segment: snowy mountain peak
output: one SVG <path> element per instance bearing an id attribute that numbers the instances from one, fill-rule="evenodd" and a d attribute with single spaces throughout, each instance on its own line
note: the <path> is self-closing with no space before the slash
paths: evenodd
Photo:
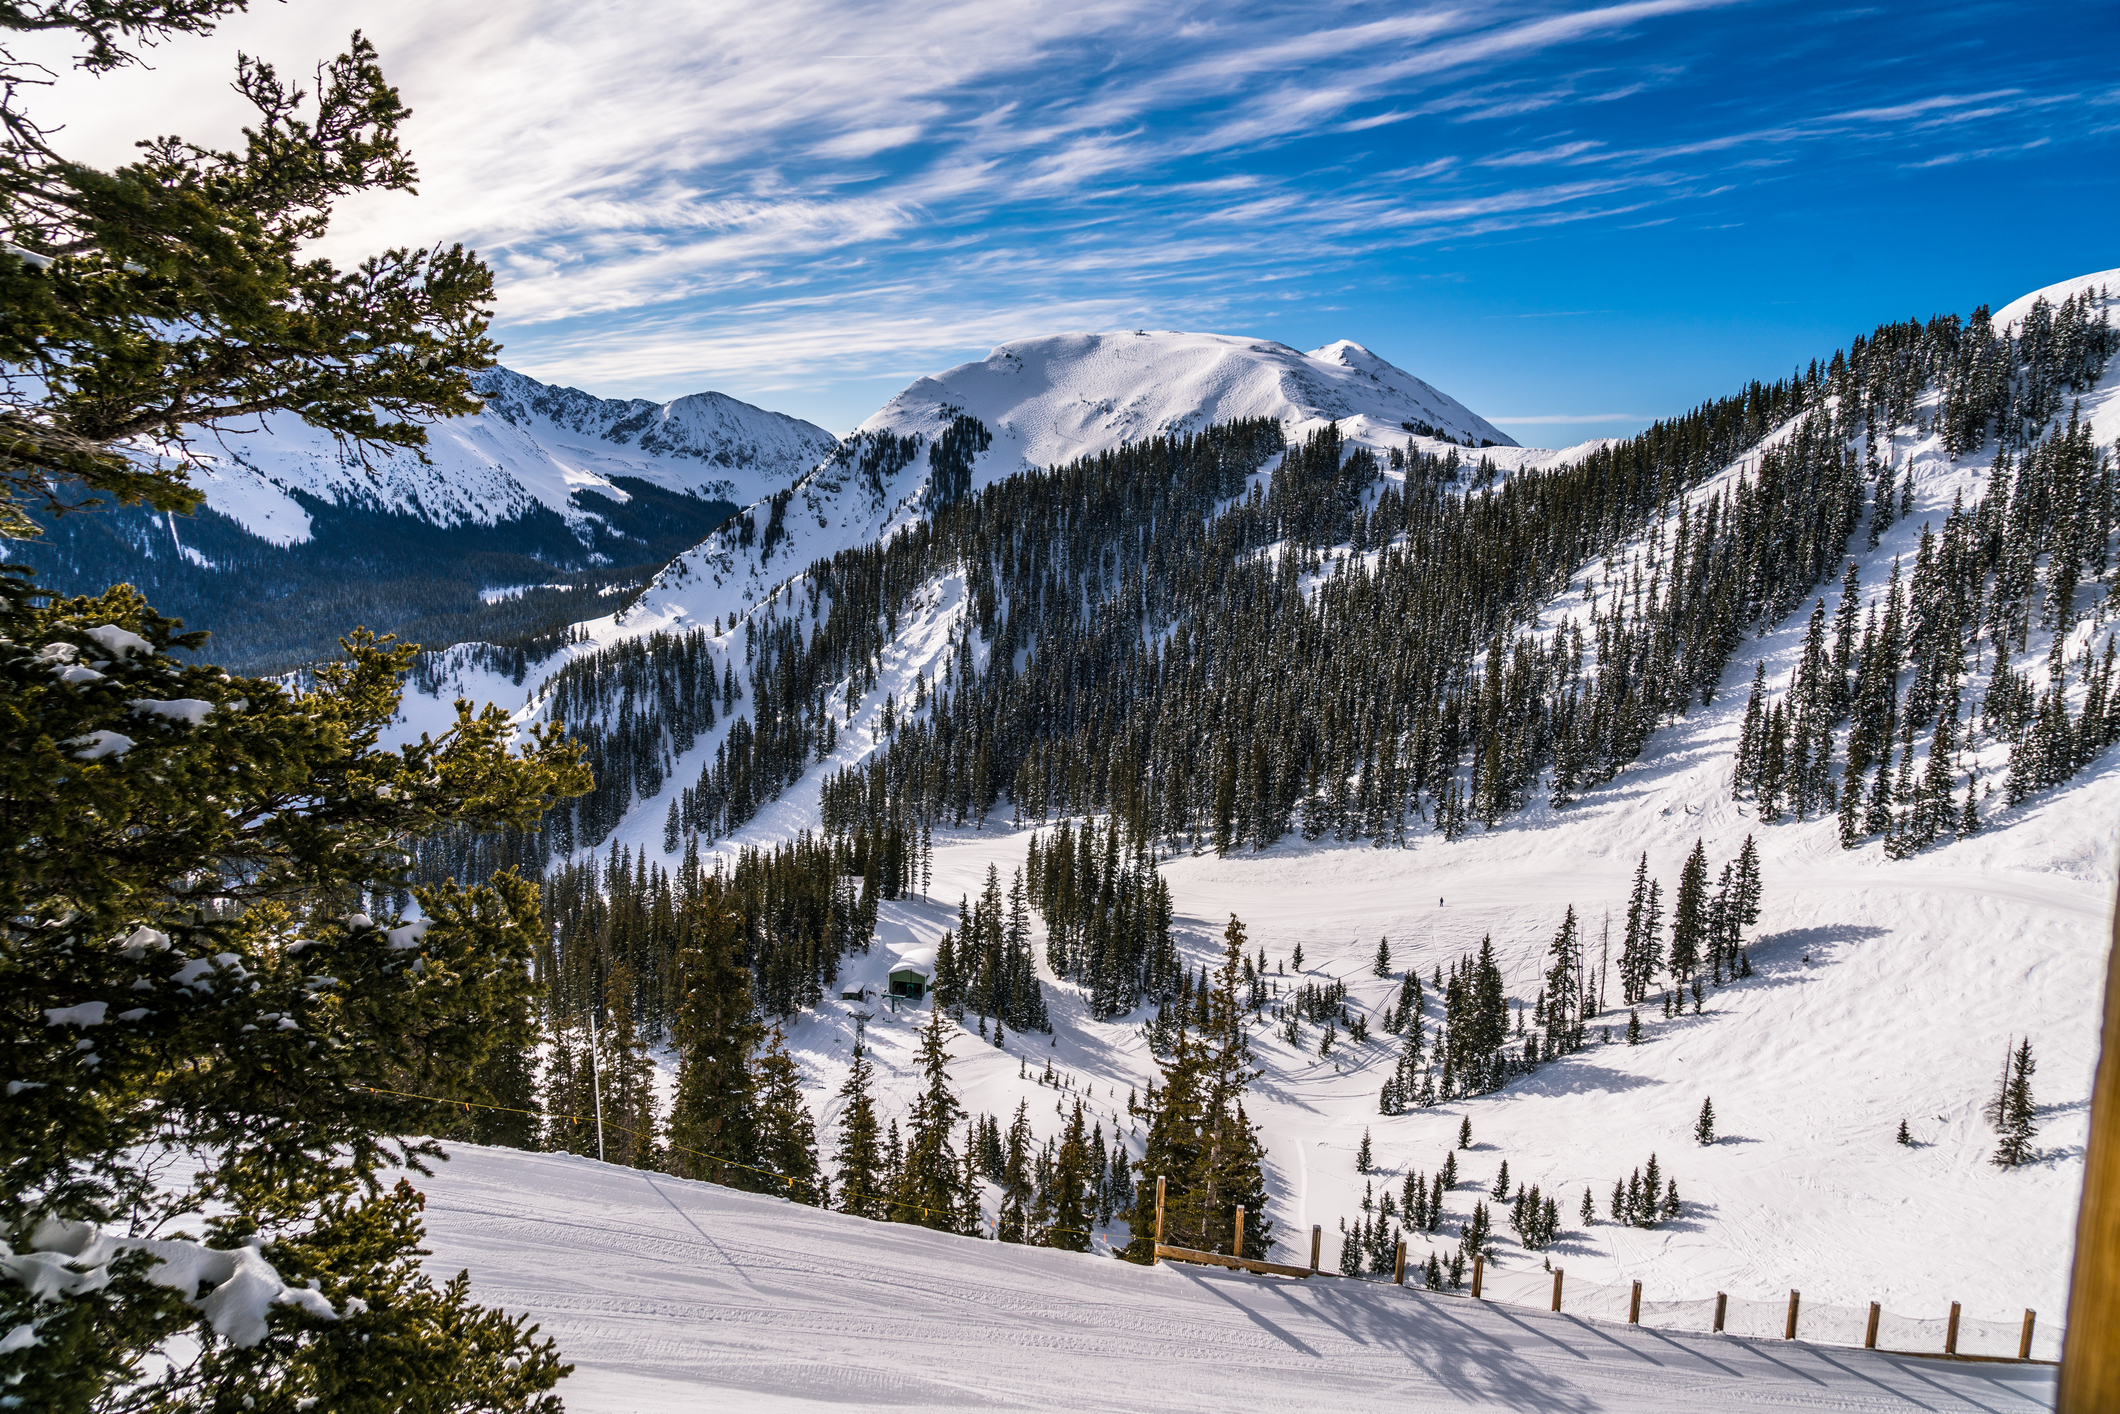
<path id="1" fill-rule="evenodd" d="M 745 611 L 806 563 L 852 546 L 868 544 L 934 509 L 929 484 L 936 444 L 961 416 L 976 419 L 988 436 L 969 464 L 969 488 L 976 489 L 1022 471 L 1058 466 L 1161 435 L 1186 433 L 1242 419 L 1272 418 L 1293 443 L 1334 422 L 1345 441 L 1382 448 L 1412 444 L 1473 448 L 1505 472 L 1575 454 L 1525 450 L 1455 399 L 1350 340 L 1305 353 L 1278 342 L 1227 335 L 1173 331 L 1065 332 L 1004 343 L 980 360 L 911 382 L 786 493 L 758 503 L 665 569 L 623 621 L 629 631 L 713 620 Z"/>
<path id="2" fill-rule="evenodd" d="M 695 393 L 662 404 L 640 399 L 606 399 L 569 387 L 547 385 L 508 369 L 496 367 L 479 376 L 476 388 L 489 416 L 535 433 L 541 429 L 581 435 L 678 463 L 693 462 L 734 471 L 773 468 L 766 480 L 789 482 L 832 447 L 833 439 L 821 427 L 787 415 L 768 411 L 717 392 Z M 755 477 L 728 478 L 730 491 L 745 489 Z"/>
<path id="3" fill-rule="evenodd" d="M 863 424 L 860 431 L 934 437 L 959 413 L 977 417 L 993 433 L 993 443 L 973 466 L 974 485 L 1029 467 L 1056 465 L 1160 434 L 1189 431 L 1242 418 L 1274 417 L 1294 439 L 1333 420 L 1351 440 L 1404 443 L 1409 433 L 1469 445 L 1516 446 L 1506 435 L 1453 398 L 1351 341 L 1341 340 L 1307 354 L 1276 342 L 1226 335 L 1165 331 L 1055 334 L 1004 343 L 982 360 L 915 381 Z"/>

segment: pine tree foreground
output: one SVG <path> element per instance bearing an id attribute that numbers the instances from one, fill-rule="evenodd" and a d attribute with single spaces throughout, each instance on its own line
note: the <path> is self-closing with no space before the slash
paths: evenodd
<path id="1" fill-rule="evenodd" d="M 15 1093 L 0 1138 L 0 1225 L 18 1254 L 67 1253 L 66 1274 L 34 1295 L 18 1265 L 0 1287 L 0 1322 L 38 1335 L 0 1355 L 0 1376 L 24 1407 L 59 1411 L 100 1407 L 113 1388 L 142 1382 L 172 1409 L 219 1390 L 282 1392 L 338 1410 L 395 1409 L 444 1369 L 454 1396 L 494 1409 L 542 1409 L 564 1366 L 514 1320 L 470 1305 L 462 1281 L 437 1286 L 419 1272 L 419 1196 L 406 1186 L 365 1198 L 383 1171 L 437 1157 L 439 1145 L 395 1136 L 442 1132 L 455 1108 L 405 1096 L 484 1098 L 477 1078 L 488 1057 L 527 1027 L 531 955 L 541 932 L 535 889 L 509 872 L 479 888 L 418 889 L 422 918 L 376 920 L 367 911 L 402 885 L 402 840 L 450 819 L 521 825 L 586 782 L 572 747 L 541 737 L 513 758 L 503 713 L 461 714 L 443 738 L 385 752 L 374 744 L 395 713 L 409 652 L 357 636 L 306 692 L 181 661 L 171 650 L 198 645 L 124 589 L 38 607 L 16 577 L 4 577 L 0 595 L 0 710 L 9 747 L 0 760 L 0 914 L 9 919 L 0 982 Z M 232 1254 L 269 1231 L 259 1257 L 288 1298 L 241 1318 L 203 1293 L 158 1285 L 158 1264 L 181 1254 L 217 1285 L 237 1275 Z M 197 1166 L 190 1183 L 167 1184 L 168 1160 L 181 1156 Z M 125 1235 L 201 1230 L 206 1258 L 190 1238 Z M 196 1357 L 164 1360 L 173 1343 L 196 1342 Z"/>
<path id="2" fill-rule="evenodd" d="M 592 788 L 577 748 L 537 733 L 516 757 L 504 713 L 467 709 L 439 739 L 382 751 L 413 651 L 356 631 L 307 687 L 232 676 L 189 657 L 204 644 L 123 585 L 93 598 L 51 599 L 13 565 L 0 568 L 0 1026 L 10 1065 L 8 1123 L 0 1125 L 1 1383 L 8 1405 L 60 1413 L 98 1408 L 557 1411 L 551 1389 L 569 1368 L 519 1320 L 472 1304 L 466 1277 L 437 1282 L 421 1270 L 420 1194 L 380 1180 L 394 1166 L 421 1173 L 440 1147 L 399 1136 L 450 1132 L 460 1107 L 410 1097 L 486 1098 L 528 1036 L 532 961 L 543 931 L 535 888 L 512 873 L 411 891 L 410 847 L 441 828 L 526 832 L 556 802 Z M 47 75 L 0 52 L 0 362 L 0 536 L 36 535 L 28 512 L 118 503 L 191 510 L 185 439 L 203 429 L 285 411 L 361 445 L 420 446 L 423 420 L 477 411 L 469 379 L 495 352 L 484 333 L 492 276 L 463 249 L 391 252 L 344 273 L 314 253 L 339 196 L 412 187 L 414 170 L 395 137 L 406 111 L 358 34 L 306 96 L 258 60 L 239 60 L 236 89 L 258 112 L 236 153 L 159 139 L 116 173 L 67 162 L 19 104 Z M 32 2 L 5 7 L 0 30 L 64 34 L 92 74 L 133 62 L 129 47 L 211 30 L 239 0 Z"/>

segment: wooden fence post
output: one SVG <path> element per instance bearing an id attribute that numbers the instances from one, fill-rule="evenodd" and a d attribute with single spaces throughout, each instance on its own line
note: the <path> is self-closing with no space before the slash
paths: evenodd
<path id="1" fill-rule="evenodd" d="M 1406 1258 L 1406 1242 L 1401 1239 L 1397 1242 L 1394 1265 L 1394 1285 L 1405 1286 Z"/>
<path id="2" fill-rule="evenodd" d="M 1322 1237 L 1322 1230 L 1321 1225 L 1313 1225 L 1310 1258 L 1310 1268 L 1313 1273 L 1317 1273 L 1320 1269 L 1320 1257 Z"/>
<path id="3" fill-rule="evenodd" d="M 1235 1212 L 1234 1238 L 1231 1256 L 1244 1257 L 1244 1237 L 1246 1210 L 1240 1205 Z"/>
<path id="4" fill-rule="evenodd" d="M 1553 1273 L 1553 1278 L 1551 1306 L 1552 1311 L 1558 1313 L 1562 1308 L 1562 1301 L 1564 1269 L 1556 1268 Z"/>
<path id="5" fill-rule="evenodd" d="M 1155 1244 L 1160 1247 L 1164 1244 L 1165 1230 L 1166 1177 L 1160 1174 L 1157 1179 L 1155 1232 L 1154 1237 Z"/>
<path id="6" fill-rule="evenodd" d="M 1639 1320 L 1642 1291 L 1642 1283 L 1636 1279 L 1632 1284 L 1629 1315 L 1628 1320 L 1630 1324 L 1638 1324 Z"/>
<path id="7" fill-rule="evenodd" d="M 2029 1360 L 2034 1331 L 2036 1312 L 2028 1308 L 2024 1311 L 2018 1356 L 2019 1360 Z"/>
<path id="8" fill-rule="evenodd" d="M 1868 1318 L 1864 1343 L 1864 1349 L 1875 1349 L 1881 1315 L 1881 1304 L 1873 1301 L 1869 1306 Z"/>
<path id="9" fill-rule="evenodd" d="M 2120 1324 L 2120 907 L 2116 907 L 2104 1000 L 2101 1045 L 2093 1082 L 2068 1306 L 2063 1337 L 2064 1348 L 2056 1391 L 2056 1414 L 2095 1414 L 2120 1408 L 2120 1344 L 2111 1334 Z"/>
<path id="10" fill-rule="evenodd" d="M 1713 1332 L 1718 1333 L 1724 1332 L 1727 1304 L 1727 1295 L 1719 1291 L 1716 1296 Z"/>
<path id="11" fill-rule="evenodd" d="M 1789 1340 L 1795 1339 L 1797 1333 L 1800 1293 L 1794 1289 L 1790 1290 L 1784 1339 Z"/>
<path id="12" fill-rule="evenodd" d="M 1480 1299 L 1482 1294 L 1484 1259 L 1483 1254 L 1475 1253 L 1474 1257 L 1471 1294 L 1474 1299 Z"/>
<path id="13" fill-rule="evenodd" d="M 1951 1303 L 1945 1342 L 1945 1353 L 1955 1355 L 1960 1326 L 1961 1304 L 1955 1301 Z"/>

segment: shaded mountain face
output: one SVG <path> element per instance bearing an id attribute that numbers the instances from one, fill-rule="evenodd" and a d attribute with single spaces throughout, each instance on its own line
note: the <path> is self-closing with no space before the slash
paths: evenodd
<path id="1" fill-rule="evenodd" d="M 193 481 L 208 499 L 193 517 L 173 517 L 136 509 L 59 517 L 40 542 L 9 549 L 55 591 L 86 592 L 131 581 L 162 609 L 216 633 L 208 654 L 234 669 L 275 669 L 330 653 L 345 631 L 358 624 L 436 647 L 473 638 L 532 647 L 619 593 L 629 593 L 668 558 L 698 541 L 743 505 L 793 481 L 837 445 L 824 429 L 711 392 L 666 403 L 603 399 L 496 368 L 479 377 L 484 412 L 432 425 L 426 455 L 389 451 L 362 459 L 292 416 L 197 444 Z"/>

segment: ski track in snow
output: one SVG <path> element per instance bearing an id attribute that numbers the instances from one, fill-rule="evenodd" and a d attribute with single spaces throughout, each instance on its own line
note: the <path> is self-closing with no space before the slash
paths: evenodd
<path id="1" fill-rule="evenodd" d="M 924 1409 L 1198 1411 L 1495 1408 L 1593 1412 L 1734 1410 L 2005 1411 L 2050 1407 L 2053 1373 L 2044 1367 L 1962 1364 L 1745 1337 L 1680 1334 L 1337 1279 L 1287 1281 L 1170 1264 L 1148 1269 L 1093 1256 L 983 1243 L 790 1206 L 778 1200 L 566 1157 L 457 1146 L 430 1191 L 425 1215 L 437 1270 L 469 1269 L 477 1299 L 530 1313 L 577 1367 L 559 1391 L 577 1414 L 680 1414 L 712 1406 L 753 1411 Z"/>

